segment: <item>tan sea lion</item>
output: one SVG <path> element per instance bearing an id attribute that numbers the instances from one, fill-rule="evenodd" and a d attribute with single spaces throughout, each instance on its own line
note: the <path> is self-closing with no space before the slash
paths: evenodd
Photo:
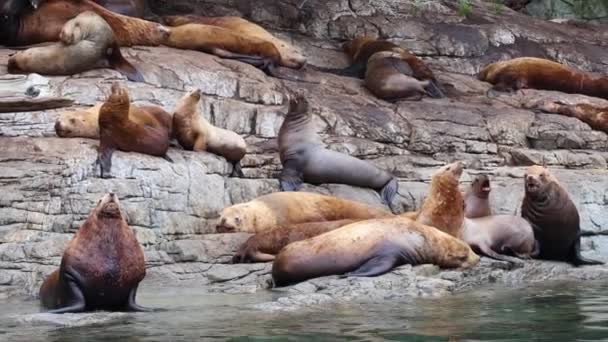
<path id="1" fill-rule="evenodd" d="M 576 104 L 576 105 L 564 103 L 559 101 L 548 101 L 541 104 L 540 109 L 548 113 L 553 113 L 576 118 L 589 125 L 592 129 L 604 132 L 608 134 L 608 107 L 600 107 L 584 103 Z"/>
<path id="2" fill-rule="evenodd" d="M 37 6 L 30 6 L 26 0 L 8 0 L 9 2 L 22 1 L 20 5 L 16 5 L 11 15 L 0 15 L 0 44 L 10 46 L 27 45 L 48 42 L 58 41 L 60 33 L 65 23 L 84 11 L 92 11 L 99 15 L 109 24 L 113 31 L 115 39 L 119 46 L 145 45 L 150 46 L 160 45 L 166 38 L 169 30 L 163 25 L 141 19 L 118 14 L 109 10 L 90 0 L 48 0 L 42 1 L 34 0 L 30 1 Z"/>
<path id="3" fill-rule="evenodd" d="M 489 177 L 486 175 L 478 175 L 473 181 L 470 186 L 464 194 L 465 216 L 467 218 L 477 218 L 492 215 L 491 210 L 489 196 L 491 190 Z"/>
<path id="4" fill-rule="evenodd" d="M 36 47 L 18 52 L 10 57 L 8 63 L 8 73 L 36 73 L 44 75 L 71 75 L 100 67 L 110 67 L 119 71 L 132 81 L 144 82 L 143 77 L 136 68 L 123 57 L 113 35 L 113 31 L 106 21 L 94 12 L 86 10 L 64 24 L 60 37 L 60 42 L 48 46 Z"/>
<path id="5" fill-rule="evenodd" d="M 379 192 L 384 203 L 390 205 L 398 190 L 398 179 L 388 172 L 380 169 L 368 162 L 345 154 L 327 149 L 321 145 L 312 123 L 312 115 L 308 109 L 308 102 L 301 94 L 290 98 L 289 109 L 279 131 L 278 142 L 280 157 L 283 169 L 279 178 L 282 191 L 296 191 L 303 182 L 314 184 L 335 183 L 371 188 Z"/>
<path id="6" fill-rule="evenodd" d="M 101 177 L 106 178 L 110 177 L 112 161 L 112 154 L 116 149 L 127 152 L 137 152 L 150 155 L 163 157 L 169 161 L 172 161 L 166 154 L 169 147 L 169 139 L 171 135 L 171 123 L 170 119 L 166 122 L 164 127 L 154 127 L 147 125 L 139 124 L 129 119 L 130 101 L 127 90 L 115 82 L 111 88 L 111 93 L 100 109 L 99 119 L 100 139 L 100 143 L 97 162 L 101 168 Z M 156 106 L 156 111 L 160 111 L 165 112 L 160 108 Z M 171 117 L 168 114 L 161 117 Z"/>
<path id="7" fill-rule="evenodd" d="M 427 263 L 432 263 L 444 268 L 471 267 L 479 261 L 479 257 L 472 251 L 466 243 L 436 229 L 405 218 L 386 218 L 361 221 L 331 231 L 306 240 L 295 242 L 288 245 L 277 255 L 272 268 L 272 275 L 275 286 L 284 286 L 323 276 L 334 275 L 357 276 L 375 276 L 383 274 L 398 266 L 405 264 L 417 265 Z"/>
<path id="8" fill-rule="evenodd" d="M 464 200 L 462 194 L 459 189 L 459 180 L 463 170 L 464 164 L 460 162 L 456 162 L 444 166 L 437 170 L 432 176 L 430 190 L 419 211 L 416 221 L 428 225 L 432 226 L 455 237 L 460 237 L 464 218 Z"/>
<path id="9" fill-rule="evenodd" d="M 146 271 L 143 250 L 124 218 L 117 196 L 111 193 L 104 195 L 68 244 L 62 258 L 60 268 L 49 275 L 42 284 L 39 294 L 42 305 L 53 313 L 79 312 L 100 310 L 123 311 L 150 311 L 134 303 L 139 283 L 144 279 Z"/>
<path id="10" fill-rule="evenodd" d="M 261 196 L 248 202 L 233 205 L 222 210 L 217 228 L 219 233 L 234 232 L 240 232 L 259 233 L 280 226 L 308 222 L 333 221 L 347 219 L 366 219 L 392 216 L 392 213 L 380 208 L 370 206 L 365 204 L 336 197 L 307 192 L 278 192 Z"/>
<path id="11" fill-rule="evenodd" d="M 227 160 L 233 164 L 233 175 L 243 176 L 239 162 L 245 155 L 247 146 L 244 139 L 237 133 L 218 127 L 214 126 L 210 123 L 201 115 L 197 109 L 198 104 L 201 98 L 201 91 L 198 89 L 188 93 L 180 99 L 176 105 L 173 115 L 173 127 L 174 133 L 180 145 L 186 150 L 199 151 L 207 151 L 222 156 Z"/>
<path id="12" fill-rule="evenodd" d="M 576 93 L 608 99 L 608 78 L 584 72 L 547 59 L 528 57 L 522 57 L 509 60 L 496 62 L 485 66 L 477 76 L 482 81 L 488 82 L 494 85 L 493 89 L 499 91 L 509 91 L 529 88 L 533 89 L 561 91 L 567 93 Z"/>
<path id="13" fill-rule="evenodd" d="M 604 264 L 601 262 L 585 258 L 581 255 L 580 246 L 580 220 L 578 211 L 567 192 L 560 184 L 555 176 L 542 166 L 535 165 L 527 168 L 525 175 L 525 196 L 522 203 L 521 210 L 521 216 L 531 223 L 534 230 L 534 235 L 540 246 L 540 252 L 538 258 L 571 262 L 574 266 Z"/>
<path id="14" fill-rule="evenodd" d="M 360 221 L 356 219 L 346 219 L 344 220 L 311 222 L 281 226 L 255 234 L 239 247 L 232 259 L 233 263 L 262 262 L 272 261 L 282 248 L 293 242 L 310 238 L 355 222 Z"/>
<path id="15" fill-rule="evenodd" d="M 413 72 L 410 66 L 401 58 L 399 53 L 391 51 L 382 51 L 374 54 L 369 58 L 365 74 L 365 85 L 367 89 L 377 97 L 389 101 L 394 101 L 404 99 L 420 100 L 426 92 L 426 88 L 429 87 L 430 80 L 420 81 L 412 77 Z"/>

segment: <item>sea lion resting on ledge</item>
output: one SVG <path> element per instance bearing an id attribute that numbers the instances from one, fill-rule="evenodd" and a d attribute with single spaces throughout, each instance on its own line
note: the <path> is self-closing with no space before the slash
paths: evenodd
<path id="1" fill-rule="evenodd" d="M 380 192 L 381 199 L 388 205 L 391 203 L 398 190 L 398 183 L 396 177 L 366 161 L 341 153 L 327 149 L 318 143 L 318 137 L 312 126 L 312 115 L 308 109 L 308 102 L 301 94 L 290 98 L 289 110 L 279 131 L 278 141 L 280 158 L 283 169 L 279 178 L 282 191 L 296 191 L 303 182 L 314 184 L 337 183 L 370 188 Z"/>
<path id="2" fill-rule="evenodd" d="M 275 286 L 284 286 L 323 276 L 334 275 L 357 276 L 377 276 L 388 272 L 398 266 L 405 264 L 416 265 L 430 263 L 446 268 L 471 267 L 478 263 L 479 258 L 466 243 L 436 229 L 401 217 L 367 220 L 354 223 L 309 239 L 288 244 L 277 256 L 272 266 L 272 275 Z"/>
<path id="3" fill-rule="evenodd" d="M 347 219 L 366 219 L 393 216 L 390 212 L 383 209 L 370 206 L 365 204 L 336 197 L 307 192 L 277 192 L 261 196 L 248 202 L 233 205 L 222 210 L 217 227 L 218 233 L 237 232 L 259 233 L 281 226 L 307 222 L 333 221 Z"/>
<path id="4" fill-rule="evenodd" d="M 125 221 L 117 196 L 111 193 L 103 197 L 68 244 L 63 254 L 60 268 L 49 275 L 42 284 L 39 294 L 42 305 L 53 313 L 79 312 L 100 310 L 123 311 L 149 311 L 134 303 L 139 282 L 144 279 L 146 271 L 143 251 L 134 234 Z"/>
<path id="5" fill-rule="evenodd" d="M 548 113 L 553 113 L 576 118 L 589 125 L 592 129 L 602 131 L 608 134 L 608 107 L 600 107 L 584 103 L 576 104 L 576 105 L 564 103 L 559 101 L 546 101 L 539 106 L 541 110 Z"/>
<path id="6" fill-rule="evenodd" d="M 489 177 L 486 175 L 479 175 L 472 181 L 471 185 L 464 195 L 465 215 L 466 218 L 477 218 L 491 215 L 489 196 L 491 190 Z"/>
<path id="7" fill-rule="evenodd" d="M 608 99 L 608 78 L 589 74 L 547 59 L 528 57 L 522 57 L 509 60 L 496 62 L 485 66 L 477 76 L 482 81 L 488 82 L 494 85 L 493 89 L 500 91 L 507 91 L 530 88 L 535 89 L 561 91 L 567 93 L 577 93 L 601 98 Z"/>
<path id="8" fill-rule="evenodd" d="M 0 44 L 9 46 L 28 45 L 59 40 L 60 33 L 65 23 L 82 12 L 90 10 L 101 16 L 110 26 L 113 30 L 115 39 L 119 46 L 145 45 L 150 46 L 160 45 L 166 38 L 169 30 L 163 25 L 141 19 L 126 16 L 115 13 L 90 0 L 47 0 L 39 1 L 40 5 L 36 8 L 20 5 L 13 11 L 14 15 L 0 16 Z M 21 1 L 25 4 L 25 0 L 7 0 L 11 1 Z"/>
<path id="9" fill-rule="evenodd" d="M 212 125 L 198 112 L 197 107 L 201 97 L 201 91 L 198 89 L 188 93 L 180 99 L 176 105 L 173 115 L 173 127 L 174 133 L 180 145 L 186 150 L 199 151 L 207 151 L 224 157 L 225 159 L 233 164 L 233 175 L 242 176 L 242 171 L 240 165 L 240 161 L 245 155 L 247 146 L 244 139 L 237 133 L 218 127 Z"/>
<path id="10" fill-rule="evenodd" d="M 110 178 L 113 151 L 117 149 L 126 152 L 135 152 L 162 157 L 170 161 L 172 160 L 166 155 L 168 150 L 172 124 L 170 115 L 157 106 L 155 110 L 166 114 L 150 115 L 167 119 L 162 121 L 163 127 L 155 127 L 135 122 L 129 118 L 130 106 L 130 101 L 127 90 L 115 82 L 111 88 L 111 93 L 100 109 L 99 118 L 100 142 L 97 161 L 101 168 L 101 178 Z"/>
<path id="11" fill-rule="evenodd" d="M 143 76 L 122 55 L 113 35 L 113 31 L 103 18 L 91 11 L 84 11 L 64 25 L 60 35 L 60 42 L 48 46 L 36 47 L 18 52 L 10 57 L 8 63 L 8 73 L 36 73 L 44 75 L 71 75 L 100 67 L 108 66 L 123 73 L 129 80 L 143 82 Z"/>
<path id="12" fill-rule="evenodd" d="M 567 192 L 563 189 L 555 176 L 542 166 L 534 165 L 527 169 L 525 175 L 525 195 L 521 208 L 521 216 L 531 223 L 534 230 L 534 235 L 540 246 L 539 259 L 566 261 L 578 266 L 603 264 L 602 262 L 585 258 L 581 255 L 580 246 L 580 220 L 578 211 Z"/>

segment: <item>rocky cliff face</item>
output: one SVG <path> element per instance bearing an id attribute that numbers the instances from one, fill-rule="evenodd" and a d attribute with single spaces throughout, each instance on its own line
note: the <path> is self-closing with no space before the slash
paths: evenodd
<path id="1" fill-rule="evenodd" d="M 607 33 L 536 20 L 505 8 L 498 14 L 491 5 L 476 1 L 468 18 L 459 17 L 454 1 L 305 1 L 301 10 L 295 6 L 303 1 L 225 1 L 151 1 L 152 9 L 166 13 L 189 10 L 208 15 L 241 15 L 258 22 L 301 49 L 313 65 L 339 67 L 347 64 L 338 42 L 365 33 L 382 35 L 422 56 L 434 69 L 451 97 L 393 104 L 376 99 L 362 87 L 362 81 L 309 71 L 316 83 L 284 81 L 272 78 L 251 66 L 201 53 L 164 48 L 134 47 L 123 52 L 142 71 L 147 83 L 128 83 L 117 71 L 99 69 L 70 77 L 3 76 L 40 89 L 42 93 L 75 99 L 75 108 L 103 101 L 112 81 L 121 80 L 128 87 L 134 104 L 157 104 L 170 111 L 185 91 L 197 87 L 204 93 L 199 109 L 213 123 L 245 136 L 249 152 L 242 162 L 246 178 L 230 178 L 231 164 L 212 154 L 187 152 L 176 146 L 168 151 L 174 163 L 144 155 L 117 152 L 113 158 L 113 179 L 100 179 L 93 165 L 98 141 L 86 139 L 59 139 L 52 128 L 61 110 L 0 114 L 0 295 L 14 293 L 35 294 L 42 278 L 59 264 L 64 245 L 105 191 L 117 192 L 140 242 L 145 246 L 149 282 L 154 284 L 194 282 L 211 291 L 251 292 L 268 287 L 270 264 L 226 265 L 236 247 L 247 238 L 247 234 L 213 234 L 218 212 L 226 206 L 279 190 L 276 177 L 281 168 L 275 140 L 286 110 L 285 91 L 297 89 L 307 94 L 320 135 L 328 147 L 367 160 L 394 173 L 400 180 L 400 190 L 393 207 L 400 212 L 419 207 L 434 169 L 450 160 L 464 160 L 469 164 L 463 186 L 479 172 L 491 174 L 494 187 L 491 198 L 495 213 L 517 213 L 523 194 L 523 167 L 535 163 L 547 163 L 570 192 L 580 210 L 583 230 L 596 231 L 608 228 L 607 134 L 595 131 L 576 119 L 537 113 L 528 108 L 545 99 L 608 105 L 606 100 L 546 91 L 526 90 L 491 98 L 485 95 L 490 85 L 477 81 L 474 75 L 485 63 L 512 56 L 545 56 L 588 71 L 607 73 L 605 45 Z M 304 283 L 286 293 L 295 294 L 319 292 L 318 297 L 305 297 L 308 302 L 333 297 L 396 293 L 411 295 L 450 291 L 492 281 L 519 282 L 563 277 L 590 278 L 607 277 L 608 268 L 601 266 L 576 269 L 564 264 L 534 261 L 512 272 L 504 264 L 486 261 L 469 272 L 438 272 L 431 268 L 402 268 L 375 280 L 322 279 Z M 306 186 L 304 190 L 321 192 L 382 206 L 375 191 L 340 185 Z M 604 237 L 584 238 L 585 254 L 608 261 L 608 239 Z M 0 74 L 6 73 L 6 62 L 12 50 L 0 49 Z"/>

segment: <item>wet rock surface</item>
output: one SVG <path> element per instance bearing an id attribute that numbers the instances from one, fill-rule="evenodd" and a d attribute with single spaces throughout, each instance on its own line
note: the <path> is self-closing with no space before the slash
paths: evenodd
<path id="1" fill-rule="evenodd" d="M 432 66 L 451 97 L 393 104 L 372 97 L 359 80 L 310 71 L 318 83 L 280 81 L 248 65 L 198 52 L 158 47 L 133 47 L 123 52 L 141 71 L 147 83 L 129 83 L 119 73 L 104 68 L 68 77 L 11 76 L 10 84 L 0 79 L 0 90 L 9 84 L 12 90 L 36 86 L 43 96 L 63 96 L 75 100 L 73 108 L 0 114 L 0 296 L 36 295 L 42 279 L 59 265 L 63 248 L 104 192 L 117 192 L 139 241 L 144 247 L 148 270 L 146 281 L 156 285 L 195 284 L 211 292 L 250 293 L 269 288 L 271 264 L 228 265 L 234 251 L 248 234 L 215 234 L 216 219 L 221 208 L 279 190 L 276 178 L 281 169 L 275 140 L 285 112 L 287 91 L 299 90 L 308 96 L 318 132 L 328 147 L 369 161 L 399 176 L 400 188 L 392 209 L 402 212 L 418 208 L 427 191 L 431 173 L 446 162 L 463 159 L 469 165 L 463 177 L 463 188 L 479 173 L 489 174 L 493 182 L 491 199 L 494 212 L 517 214 L 523 195 L 523 169 L 533 163 L 547 163 L 571 194 L 579 209 L 583 230 L 599 232 L 608 228 L 608 136 L 575 119 L 533 111 L 536 104 L 547 99 L 608 105 L 607 100 L 548 91 L 526 90 L 494 97 L 485 96 L 489 86 L 473 76 L 485 63 L 510 56 L 547 56 L 582 69 L 607 74 L 604 30 L 596 31 L 533 19 L 505 8 L 499 15 L 488 5 L 475 1 L 471 15 L 464 19 L 450 2 L 429 1 L 418 7 L 415 1 L 386 1 L 374 6 L 358 1 L 307 1 L 299 11 L 294 1 L 260 1 L 253 7 L 242 1 L 171 1 L 156 0 L 151 9 L 163 5 L 166 12 L 196 5 L 196 11 L 221 15 L 243 15 L 263 25 L 300 48 L 314 65 L 339 67 L 348 63 L 339 49 L 339 41 L 364 33 L 381 34 L 421 55 Z M 62 111 L 93 105 L 104 99 L 112 82 L 119 79 L 127 86 L 133 103 L 159 105 L 170 111 L 185 91 L 199 87 L 204 94 L 199 109 L 213 124 L 240 133 L 248 142 L 248 153 L 242 162 L 245 178 L 229 178 L 233 167 L 222 158 L 208 153 L 193 153 L 173 146 L 168 153 L 174 162 L 140 154 L 115 152 L 111 179 L 100 179 L 94 165 L 98 141 L 89 139 L 62 139 L 55 136 L 53 124 Z M 531 261 L 519 269 L 483 258 L 483 262 L 469 271 L 439 270 L 432 266 L 404 266 L 378 278 L 351 278 L 325 277 L 275 291 L 284 299 L 268 304 L 268 309 L 304 306 L 329 300 L 441 295 L 495 282 L 509 284 L 557 279 L 608 279 L 608 266 L 575 268 L 563 263 Z M 382 206 L 379 195 L 372 190 L 334 184 L 319 186 L 305 185 L 302 190 L 320 192 Z M 584 255 L 608 261 L 608 236 L 583 238 Z M 6 73 L 6 63 L 12 50 L 0 49 L 0 74 Z"/>

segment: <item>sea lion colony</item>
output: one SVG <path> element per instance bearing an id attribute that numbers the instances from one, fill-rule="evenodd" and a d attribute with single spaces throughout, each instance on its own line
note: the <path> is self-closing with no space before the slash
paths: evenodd
<path id="1" fill-rule="evenodd" d="M 433 263 L 446 268 L 472 268 L 479 260 L 477 253 L 516 264 L 530 258 L 566 261 L 578 266 L 600 263 L 580 255 L 579 211 L 551 171 L 536 165 L 526 171 L 521 216 L 492 215 L 490 208 L 490 178 L 486 175 L 478 176 L 464 195 L 458 187 L 465 164 L 457 162 L 439 168 L 432 178 L 428 196 L 418 211 L 397 215 L 387 210 L 335 197 L 296 191 L 301 183 L 341 183 L 374 189 L 389 207 L 399 188 L 396 177 L 368 162 L 322 147 L 312 125 L 308 98 L 301 94 L 288 94 L 287 113 L 279 134 L 278 149 L 283 170 L 279 178 L 282 191 L 225 208 L 220 214 L 217 232 L 247 232 L 255 234 L 234 254 L 233 262 L 273 262 L 272 275 L 277 287 L 324 275 L 377 276 L 403 264 Z M 145 1 L 5 0 L 0 7 L 0 45 L 26 45 L 51 41 L 55 45 L 32 48 L 16 54 L 9 59 L 8 71 L 21 73 L 72 74 L 108 65 L 121 71 L 131 81 L 143 81 L 143 75 L 120 54 L 119 46 L 158 45 L 197 50 L 255 65 L 266 71 L 278 66 L 300 69 L 307 61 L 297 48 L 277 38 L 259 26 L 239 17 L 170 16 L 162 18 L 162 24 L 143 20 Z M 201 90 L 187 91 L 170 112 L 156 106 L 131 105 L 127 87 L 115 82 L 105 100 L 91 108 L 63 113 L 54 126 L 58 136 L 99 139 L 100 177 L 110 177 L 112 153 L 115 149 L 163 157 L 172 163 L 167 151 L 173 138 L 186 150 L 214 152 L 234 164 L 232 176 L 243 176 L 239 163 L 248 149 L 241 135 L 210 124 L 198 111 Z M 128 225 L 116 194 L 108 194 L 102 198 L 65 249 L 60 268 L 48 276 L 40 290 L 41 305 L 57 313 L 102 309 L 109 310 L 146 311 L 134 302 L 138 283 L 146 276 L 142 249 Z M 445 97 L 442 87 L 429 67 L 409 51 L 389 41 L 364 36 L 345 43 L 343 47 L 353 62 L 349 68 L 318 70 L 365 79 L 364 85 L 377 97 L 389 101 L 420 99 L 423 95 Z M 486 65 L 477 77 L 492 84 L 497 92 L 526 88 L 547 89 L 607 98 L 608 78 L 588 74 L 552 61 L 535 58 L 519 58 Z M 587 120 L 593 128 L 605 130 L 604 109 L 568 107 L 545 104 L 542 109 Z M 49 21 L 46 27 L 34 25 L 43 15 Z"/>

